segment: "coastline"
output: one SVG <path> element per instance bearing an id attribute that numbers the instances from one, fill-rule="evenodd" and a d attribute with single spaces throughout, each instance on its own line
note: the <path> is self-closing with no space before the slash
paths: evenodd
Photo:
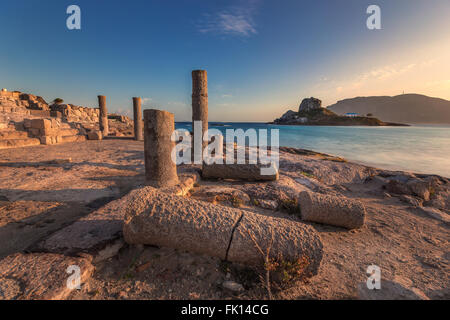
<path id="1" fill-rule="evenodd" d="M 280 141 L 280 146 L 299 148 L 340 156 L 354 162 L 382 168 L 412 172 L 419 172 L 423 174 L 437 174 L 446 177 L 450 177 L 450 146 L 449 125 L 412 125 L 408 127 L 336 126 L 328 126 L 286 125 L 268 124 L 261 122 L 224 122 L 219 126 L 209 124 L 211 128 L 217 128 L 225 134 L 225 130 L 241 128 L 245 131 L 249 129 L 279 129 Z M 190 130 L 190 122 L 179 122 L 176 127 Z"/>
<path id="2" fill-rule="evenodd" d="M 340 127 L 338 126 L 347 127 L 357 127 L 361 126 L 374 127 L 383 127 L 387 126 L 400 127 L 408 127 L 412 125 L 408 124 L 398 123 L 382 122 L 384 123 L 379 125 L 361 124 L 347 124 L 325 123 L 294 123 L 278 123 L 271 121 L 273 122 L 266 122 L 266 124 L 276 125 L 291 126 L 333 126 Z"/>

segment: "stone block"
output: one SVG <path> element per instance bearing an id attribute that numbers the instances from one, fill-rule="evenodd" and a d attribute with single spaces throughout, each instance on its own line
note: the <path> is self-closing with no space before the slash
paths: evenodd
<path id="1" fill-rule="evenodd" d="M 265 175 L 261 174 L 261 168 L 268 168 L 270 165 L 250 164 L 209 164 L 203 163 L 202 176 L 203 178 L 212 179 L 218 179 L 216 178 L 225 179 L 247 180 L 250 181 L 272 181 L 277 180 L 279 176 L 278 171 L 274 167 L 274 174 L 269 175 Z"/>
<path id="2" fill-rule="evenodd" d="M 42 134 L 41 133 L 40 129 L 34 128 L 29 128 L 28 130 L 30 134 L 36 137 L 38 137 Z"/>
<path id="3" fill-rule="evenodd" d="M 42 117 L 51 117 L 50 111 L 44 110 L 30 110 L 31 114 L 32 115 Z"/>
<path id="4" fill-rule="evenodd" d="M 56 137 L 54 136 L 41 136 L 40 138 L 41 144 L 47 145 L 56 144 L 57 142 Z"/>
<path id="5" fill-rule="evenodd" d="M 50 129 L 52 126 L 51 121 L 48 119 L 32 119 L 31 122 L 31 128 L 40 129 Z"/>
<path id="6" fill-rule="evenodd" d="M 62 113 L 59 111 L 50 111 L 50 116 L 53 117 L 58 118 L 62 118 Z"/>
<path id="7" fill-rule="evenodd" d="M 10 139 L 0 140 L 0 149 L 13 148 L 21 147 L 39 145 L 41 140 L 32 138 L 27 138 L 25 139 Z"/>
<path id="8" fill-rule="evenodd" d="M 103 136 L 102 138 L 102 134 L 101 132 L 96 130 L 97 131 L 92 131 L 87 134 L 88 138 L 88 140 L 102 140 Z"/>

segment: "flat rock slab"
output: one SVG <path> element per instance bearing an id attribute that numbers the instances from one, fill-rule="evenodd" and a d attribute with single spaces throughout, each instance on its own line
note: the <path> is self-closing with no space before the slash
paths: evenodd
<path id="1" fill-rule="evenodd" d="M 87 258 L 77 258 L 56 254 L 22 254 L 18 253 L 0 260 L 0 299 L 41 300 L 55 300 L 64 299 L 68 297 L 72 291 L 67 285 L 67 281 L 73 273 L 66 273 L 69 266 L 78 266 L 80 269 L 81 284 L 85 282 L 92 274 L 95 269 Z"/>
<path id="2" fill-rule="evenodd" d="M 274 172 L 266 175 L 261 172 L 262 168 L 269 168 L 269 165 L 253 164 L 208 164 L 204 163 L 202 171 L 202 177 L 209 179 L 231 179 L 253 181 L 273 181 L 278 179 L 279 175 L 277 169 L 273 169 Z"/>
<path id="3" fill-rule="evenodd" d="M 439 220 L 447 224 L 450 224 L 450 215 L 438 209 L 430 207 L 422 207 L 418 209 L 421 210 L 419 211 L 437 220 Z"/>
<path id="4" fill-rule="evenodd" d="M 120 238 L 123 222 L 125 208 L 128 204 L 129 197 L 133 192 L 117 200 L 109 202 L 108 204 L 101 208 L 78 220 L 69 226 L 58 231 L 42 242 L 34 250 L 49 252 L 69 254 L 74 254 L 80 252 L 92 253 L 102 249 L 108 243 Z"/>
<path id="5" fill-rule="evenodd" d="M 40 251 L 72 255 L 80 252 L 92 254 L 96 260 L 102 260 L 108 258 L 116 253 L 122 247 L 123 243 L 121 239 L 124 218 L 128 207 L 133 205 L 136 194 L 140 194 L 140 188 L 137 188 L 121 198 L 110 202 L 99 209 L 78 220 L 69 226 L 58 231 L 45 240 L 38 244 L 32 251 Z M 192 188 L 198 177 L 198 173 L 186 174 L 182 175 L 179 185 L 164 189 L 159 190 L 169 194 L 173 193 L 183 195 Z"/>

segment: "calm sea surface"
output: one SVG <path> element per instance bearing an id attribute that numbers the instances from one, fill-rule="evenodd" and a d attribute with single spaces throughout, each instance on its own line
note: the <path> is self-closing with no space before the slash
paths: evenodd
<path id="1" fill-rule="evenodd" d="M 331 126 L 289 126 L 269 125 L 261 123 L 210 123 L 210 128 L 220 129 L 224 134 L 226 129 L 235 129 L 240 128 L 246 130 L 250 128 L 259 129 L 279 129 L 280 146 L 302 148 L 339 156 L 355 162 L 387 169 L 411 171 L 419 173 L 438 174 L 450 178 L 450 125 L 416 125 L 409 127 L 353 127 Z M 191 129 L 191 123 L 177 122 L 175 128 Z"/>

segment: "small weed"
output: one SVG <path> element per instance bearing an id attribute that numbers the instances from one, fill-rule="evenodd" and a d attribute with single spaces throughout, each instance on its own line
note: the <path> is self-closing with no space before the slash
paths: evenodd
<path id="1" fill-rule="evenodd" d="M 231 262 L 223 260 L 222 260 L 219 265 L 219 269 L 222 273 L 227 274 L 229 272 L 231 272 L 231 264 L 232 266 Z"/>
<path id="2" fill-rule="evenodd" d="M 268 299 L 273 300 L 272 287 L 276 287 L 278 289 L 282 289 L 287 287 L 294 281 L 302 279 L 310 274 L 306 274 L 307 267 L 311 264 L 308 258 L 304 256 L 299 257 L 297 260 L 293 261 L 286 260 L 280 255 L 275 258 L 270 253 L 273 245 L 274 237 L 273 229 L 271 229 L 271 241 L 266 246 L 265 251 L 259 244 L 251 231 L 248 232 L 255 246 L 261 254 L 264 262 L 263 265 L 263 270 L 260 271 L 260 276 L 259 276 L 261 283 L 266 289 L 268 294 Z"/>
<path id="3" fill-rule="evenodd" d="M 237 208 L 241 207 L 243 203 L 242 199 L 240 199 L 240 198 L 236 196 L 232 196 L 231 198 L 231 202 L 233 206 L 233 207 Z"/>
<path id="4" fill-rule="evenodd" d="M 281 202 L 281 208 L 288 212 L 290 214 L 298 215 L 302 212 L 300 212 L 300 207 L 297 199 L 292 199 L 286 198 L 288 199 L 282 199 Z"/>
<path id="5" fill-rule="evenodd" d="M 303 171 L 299 173 L 307 177 L 311 178 L 316 179 L 316 178 L 313 174 Z"/>
<path id="6" fill-rule="evenodd" d="M 436 190 L 432 187 L 430 187 L 429 190 L 430 194 L 430 198 L 433 198 L 435 196 L 436 192 Z"/>

